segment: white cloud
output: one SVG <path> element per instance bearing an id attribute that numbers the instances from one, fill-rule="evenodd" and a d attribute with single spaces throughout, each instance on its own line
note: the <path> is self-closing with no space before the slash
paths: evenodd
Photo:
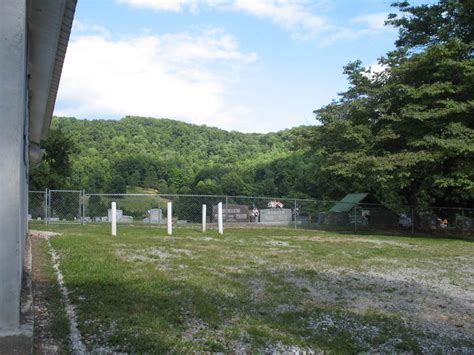
<path id="1" fill-rule="evenodd" d="M 354 17 L 349 21 L 352 26 L 334 26 L 327 33 L 321 41 L 321 45 L 328 45 L 341 40 L 357 40 L 364 38 L 371 37 L 386 31 L 393 31 L 392 28 L 384 26 L 384 23 L 388 15 L 387 13 L 375 13 Z"/>
<path id="2" fill-rule="evenodd" d="M 380 73 L 384 71 L 388 68 L 386 65 L 381 64 L 377 62 L 369 66 L 370 71 L 373 73 Z"/>
<path id="3" fill-rule="evenodd" d="M 300 38 L 311 38 L 324 31 L 330 26 L 328 19 L 324 16 L 314 14 L 312 10 L 319 4 L 314 1 L 306 0 L 117 0 L 118 3 L 131 5 L 137 7 L 150 8 L 159 11 L 173 11 L 177 12 L 187 10 L 195 12 L 202 6 L 210 7 L 225 11 L 238 11 L 272 21 L 280 26 L 289 30 L 296 36 Z"/>
<path id="4" fill-rule="evenodd" d="M 73 23 L 73 27 L 72 34 L 74 35 L 95 34 L 105 36 L 110 36 L 111 32 L 105 27 L 100 25 L 90 23 L 75 19 Z"/>
<path id="5" fill-rule="evenodd" d="M 198 0 L 115 0 L 121 4 L 127 4 L 134 7 L 149 8 L 159 11 L 170 11 L 179 12 L 187 10 L 196 13 L 202 7 L 208 7 L 224 11 L 237 11 L 268 20 L 291 32 L 295 38 L 306 40 L 321 38 L 321 44 L 326 45 L 339 40 L 351 40 L 373 35 L 385 30 L 384 23 L 388 13 L 376 13 L 359 16 L 353 18 L 343 25 L 338 25 L 331 19 L 324 14 L 329 6 L 326 0 Z"/>
<path id="6" fill-rule="evenodd" d="M 205 123 L 219 126 L 230 125 L 242 109 L 229 107 L 226 102 L 226 95 L 232 84 L 232 73 L 257 60 L 257 55 L 253 53 L 242 53 L 234 37 L 218 29 L 209 29 L 195 33 L 184 32 L 173 34 L 141 36 L 115 39 L 99 34 L 75 35 L 70 42 L 62 76 L 57 110 L 54 114 L 87 118 L 101 117 L 106 118 L 121 117 L 128 114 L 133 115 L 176 118 L 195 123 Z"/>
<path id="7" fill-rule="evenodd" d="M 316 15 L 312 13 L 308 5 L 309 1 L 301 0 L 235 0 L 232 5 L 233 8 L 259 17 L 268 19 L 285 28 L 292 31 L 299 37 L 311 38 L 327 29 L 330 26 L 328 20 L 323 16 Z"/>
<path id="8" fill-rule="evenodd" d="M 334 27 L 333 31 L 324 36 L 320 41 L 320 45 L 325 46 L 330 45 L 336 42 L 344 40 L 346 41 L 350 40 L 353 41 L 361 39 L 361 38 L 373 36 L 379 32 L 374 30 L 365 28 L 361 29 L 356 29 L 345 27 Z"/>
<path id="9" fill-rule="evenodd" d="M 118 3 L 123 3 L 128 4 L 139 7 L 152 8 L 156 10 L 173 11 L 177 12 L 182 11 L 183 7 L 191 5 L 192 3 L 196 3 L 196 1 L 190 0 L 117 0 Z"/>
<path id="10" fill-rule="evenodd" d="M 380 13 L 376 13 L 364 15 L 362 16 L 358 16 L 352 19 L 352 22 L 358 24 L 362 24 L 367 26 L 367 28 L 374 30 L 383 30 L 385 21 L 388 17 L 388 13 L 382 12 Z"/>
<path id="11" fill-rule="evenodd" d="M 382 73 L 389 68 L 385 65 L 378 62 L 375 62 L 365 68 L 369 70 L 369 72 L 364 74 L 367 77 L 371 79 L 373 79 L 377 76 L 375 75 L 378 74 Z"/>

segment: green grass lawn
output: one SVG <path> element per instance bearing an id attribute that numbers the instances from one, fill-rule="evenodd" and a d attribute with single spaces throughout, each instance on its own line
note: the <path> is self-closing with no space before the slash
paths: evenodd
<path id="1" fill-rule="evenodd" d="M 255 352 L 326 351 L 344 353 L 365 351 L 426 352 L 474 351 L 474 286 L 474 243 L 466 241 L 434 238 L 419 238 L 339 234 L 331 232 L 270 228 L 227 229 L 224 236 L 218 236 L 214 230 L 204 234 L 190 228 L 175 229 L 174 237 L 167 237 L 165 229 L 146 225 L 119 225 L 119 237 L 111 237 L 107 225 L 73 225 L 48 226 L 47 228 L 64 234 L 51 239 L 51 244 L 60 256 L 62 271 L 79 319 L 79 328 L 89 349 L 105 348 L 116 351 L 156 353 L 202 351 L 221 352 L 238 351 Z M 46 229 L 41 225 L 32 229 Z"/>

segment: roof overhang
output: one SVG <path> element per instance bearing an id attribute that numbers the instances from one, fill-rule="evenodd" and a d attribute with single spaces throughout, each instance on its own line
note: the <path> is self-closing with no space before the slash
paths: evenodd
<path id="1" fill-rule="evenodd" d="M 42 140 L 46 139 L 51 122 L 64 61 L 76 7 L 77 0 L 29 0 L 28 29 L 29 90 L 29 141 L 34 146 L 38 146 Z"/>

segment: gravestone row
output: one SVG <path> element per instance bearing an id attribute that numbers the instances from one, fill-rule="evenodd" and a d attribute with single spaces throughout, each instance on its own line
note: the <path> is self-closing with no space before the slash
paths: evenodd
<path id="1" fill-rule="evenodd" d="M 261 209 L 258 216 L 253 216 L 247 205 L 243 205 L 231 204 L 223 207 L 223 218 L 226 223 L 256 223 L 264 225 L 286 225 L 291 224 L 294 220 L 293 212 L 292 209 L 284 208 L 275 208 Z M 148 217 L 142 220 L 144 222 L 154 224 L 167 224 L 167 218 L 163 216 L 163 209 L 152 209 L 148 211 Z M 117 222 L 124 223 L 133 223 L 133 217 L 124 215 L 123 210 L 117 209 Z M 94 221 L 101 222 L 110 222 L 112 218 L 110 209 L 108 209 L 108 217 L 96 217 Z M 210 222 L 217 223 L 218 213 L 218 206 L 213 206 L 211 219 Z M 309 223 L 308 218 L 303 216 L 297 216 L 297 224 L 304 224 Z M 184 224 L 187 222 L 180 220 L 178 224 Z"/>

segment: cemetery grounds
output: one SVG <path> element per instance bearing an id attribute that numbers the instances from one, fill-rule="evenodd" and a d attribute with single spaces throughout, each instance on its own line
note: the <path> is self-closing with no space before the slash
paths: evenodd
<path id="1" fill-rule="evenodd" d="M 167 236 L 165 228 L 149 225 L 119 225 L 117 238 L 110 236 L 110 224 L 66 225 L 33 224 L 29 229 L 56 232 L 60 235 L 34 232 L 31 239 L 33 258 L 33 289 L 35 300 L 35 351 L 68 352 L 80 343 L 92 352 L 161 353 L 203 352 L 306 353 L 402 352 L 425 353 L 474 353 L 474 244 L 470 241 L 432 237 L 418 237 L 344 233 L 271 227 L 227 228 L 221 237 L 214 229 L 204 233 L 189 227 L 175 228 L 173 236 Z M 66 305 L 53 267 L 59 267 L 69 296 Z M 72 333 L 65 306 L 70 316 L 73 312 L 80 335 Z"/>

